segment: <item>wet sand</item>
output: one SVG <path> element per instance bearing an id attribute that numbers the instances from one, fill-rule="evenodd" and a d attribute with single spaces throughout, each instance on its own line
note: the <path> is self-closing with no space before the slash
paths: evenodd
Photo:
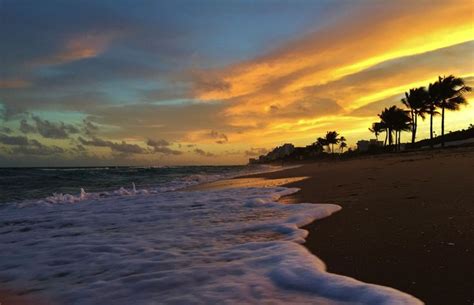
<path id="1" fill-rule="evenodd" d="M 474 148 L 460 148 L 454 149 L 375 156 L 342 161 L 316 162 L 292 169 L 252 176 L 269 179 L 276 179 L 296 177 L 310 177 L 285 186 L 298 187 L 302 191 L 281 200 L 288 203 L 308 202 L 323 203 L 336 203 L 343 206 L 343 210 L 328 218 L 314 222 L 305 228 L 310 232 L 305 245 L 310 251 L 326 262 L 328 271 L 353 277 L 366 282 L 389 286 L 414 295 L 429 305 L 458 305 L 474 303 Z"/>

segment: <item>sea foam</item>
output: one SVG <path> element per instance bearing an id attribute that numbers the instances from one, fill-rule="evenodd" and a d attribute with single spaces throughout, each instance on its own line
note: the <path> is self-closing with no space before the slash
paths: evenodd
<path id="1" fill-rule="evenodd" d="M 276 187 L 272 188 L 247 188 L 212 191 L 148 193 L 133 188 L 122 195 L 102 197 L 81 192 L 77 200 L 52 201 L 48 204 L 31 204 L 21 208 L 17 205 L 10 205 L 1 209 L 0 232 L 0 285 L 17 293 L 50 300 L 57 304 L 128 304 L 140 305 L 163 304 L 257 304 L 423 304 L 418 300 L 395 289 L 368 284 L 346 277 L 327 273 L 323 262 L 306 250 L 301 244 L 308 233 L 299 227 L 338 211 L 341 207 L 331 204 L 281 204 L 276 202 L 281 196 L 293 193 L 298 189 Z"/>

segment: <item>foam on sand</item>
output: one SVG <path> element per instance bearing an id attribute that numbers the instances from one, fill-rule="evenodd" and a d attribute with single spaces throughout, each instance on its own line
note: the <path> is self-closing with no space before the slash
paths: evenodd
<path id="1" fill-rule="evenodd" d="M 364 283 L 353 279 L 325 272 L 324 263 L 301 246 L 308 232 L 299 227 L 338 211 L 341 207 L 330 204 L 283 204 L 275 202 L 282 196 L 293 193 L 298 189 L 274 187 L 270 188 L 240 188 L 212 191 L 149 193 L 134 189 L 122 191 L 120 195 L 103 197 L 81 193 L 80 200 L 64 203 L 34 204 L 21 208 L 16 205 L 9 205 L 1 209 L 0 232 L 0 285 L 21 294 L 52 299 L 57 304 L 133 304 L 137 305 L 164 304 L 369 304 L 377 305 L 392 304 L 422 304 L 418 299 L 393 289 Z"/>

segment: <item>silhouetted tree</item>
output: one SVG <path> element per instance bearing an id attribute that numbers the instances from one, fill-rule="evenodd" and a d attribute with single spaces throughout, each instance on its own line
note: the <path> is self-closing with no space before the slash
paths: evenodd
<path id="1" fill-rule="evenodd" d="M 441 109 L 442 122 L 441 123 L 441 132 L 442 148 L 445 144 L 444 136 L 445 124 L 445 109 L 454 111 L 459 110 L 460 106 L 467 103 L 467 101 L 464 96 L 464 93 L 471 91 L 471 87 L 466 86 L 464 80 L 460 78 L 451 75 L 447 77 L 439 77 L 438 81 L 439 85 L 439 103 L 438 105 Z"/>
<path id="2" fill-rule="evenodd" d="M 430 146 L 433 147 L 433 119 L 435 115 L 440 114 L 437 110 L 438 104 L 439 106 L 440 96 L 440 83 L 438 82 L 433 82 L 435 83 L 430 83 L 428 89 L 428 98 L 425 102 L 426 113 L 430 115 Z"/>
<path id="3" fill-rule="evenodd" d="M 395 147 L 399 149 L 401 131 L 410 130 L 411 126 L 411 120 L 409 116 L 406 111 L 395 106 L 391 106 L 390 108 L 386 108 L 379 114 L 379 118 L 380 118 L 383 125 L 385 126 L 387 130 L 389 146 L 393 145 L 393 132 L 395 132 Z"/>
<path id="4" fill-rule="evenodd" d="M 341 153 L 343 153 L 345 148 L 347 147 L 347 143 L 345 141 L 341 141 L 340 146 L 339 146 L 341 150 Z"/>
<path id="5" fill-rule="evenodd" d="M 375 134 L 376 139 L 378 142 L 378 137 L 380 133 L 386 131 L 386 129 L 383 123 L 381 122 L 374 122 L 373 124 L 372 122 L 372 127 L 368 130 Z M 387 137 L 386 135 L 385 142 L 386 142 Z"/>
<path id="6" fill-rule="evenodd" d="M 399 108 L 395 108 L 394 121 L 394 129 L 396 137 L 397 150 L 400 150 L 401 140 L 401 133 L 404 131 L 408 131 L 412 130 L 412 122 L 407 110 L 406 112 L 405 110 Z"/>
<path id="7" fill-rule="evenodd" d="M 423 120 L 427 110 L 428 91 L 423 87 L 418 87 L 420 88 L 410 89 L 409 92 L 405 92 L 405 97 L 401 100 L 404 105 L 410 109 L 412 138 L 411 142 L 413 143 L 415 142 L 418 123 L 418 116 L 420 116 Z"/>
<path id="8" fill-rule="evenodd" d="M 393 109 L 397 106 L 393 106 L 389 108 L 386 108 L 378 115 L 381 121 L 381 122 L 386 129 L 386 136 L 388 139 L 388 145 L 391 146 L 393 142 L 392 131 L 393 133 Z"/>
<path id="9" fill-rule="evenodd" d="M 329 149 L 329 144 L 325 138 L 319 137 L 315 143 L 316 146 L 319 146 L 323 148 L 323 150 L 325 146 L 328 146 L 328 151 Z"/>
<path id="10" fill-rule="evenodd" d="M 325 140 L 328 146 L 331 145 L 331 152 L 334 153 L 334 145 L 340 143 L 342 139 L 343 140 L 345 141 L 345 138 L 343 137 L 339 137 L 339 134 L 335 131 L 329 131 L 326 133 Z"/>

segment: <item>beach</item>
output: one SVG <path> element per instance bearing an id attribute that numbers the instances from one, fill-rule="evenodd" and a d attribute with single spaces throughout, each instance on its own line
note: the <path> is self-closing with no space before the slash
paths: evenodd
<path id="1" fill-rule="evenodd" d="M 211 304 L 220 302 L 258 304 L 265 302 L 276 304 L 423 304 L 472 304 L 474 215 L 471 173 L 474 167 L 474 148 L 452 149 L 366 156 L 343 160 L 319 161 L 302 164 L 285 164 L 281 167 L 245 168 L 216 168 L 100 169 L 105 177 L 134 172 L 166 175 L 170 178 L 152 188 L 133 185 L 113 191 L 89 192 L 83 190 L 78 194 L 58 194 L 39 200 L 29 200 L 3 205 L 3 221 L 0 225 L 0 243 L 10 245 L 0 255 L 0 282 L 5 285 L 0 293 L 1 300 L 30 305 L 30 298 L 49 304 L 102 304 L 104 300 L 116 304 L 149 304 L 150 300 L 159 300 L 159 304 Z M 98 169 L 87 170 L 79 169 L 55 169 L 56 175 L 68 176 L 72 170 L 86 176 L 97 174 Z M 48 168 L 42 176 L 47 177 L 52 170 Z"/>
<path id="2" fill-rule="evenodd" d="M 299 167 L 277 172 L 252 176 L 253 178 L 278 179 L 304 176 L 308 178 L 284 186 L 301 188 L 299 192 L 283 198 L 282 202 L 293 203 L 307 202 L 320 203 L 335 203 L 343 207 L 341 211 L 327 218 L 316 221 L 305 227 L 309 232 L 305 246 L 326 263 L 329 272 L 346 275 L 365 282 L 389 286 L 416 296 L 427 304 L 472 304 L 474 300 L 473 286 L 474 280 L 474 195 L 473 190 L 474 148 L 459 148 L 455 149 L 371 156 L 341 161 L 307 163 Z"/>

